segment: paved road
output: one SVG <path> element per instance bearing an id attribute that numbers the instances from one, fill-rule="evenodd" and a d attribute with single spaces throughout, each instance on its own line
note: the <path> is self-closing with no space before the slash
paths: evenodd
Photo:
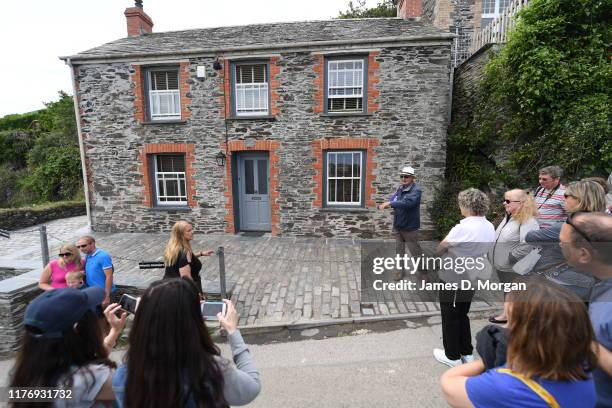
<path id="1" fill-rule="evenodd" d="M 438 380 L 447 367 L 436 362 L 432 356 L 432 348 L 441 346 L 441 329 L 439 316 L 425 320 L 405 321 L 406 328 L 383 333 L 374 333 L 367 330 L 356 330 L 350 335 L 319 340 L 309 340 L 248 346 L 262 375 L 262 393 L 249 407 L 282 408 L 299 408 L 303 407 L 332 408 L 439 407 L 446 406 L 439 391 Z M 0 361 L 0 384 L 5 384 L 7 372 L 13 361 Z M 472 333 L 476 332 L 487 323 L 485 319 L 473 320 Z M 112 354 L 114 361 L 120 361 L 124 351 L 119 351 Z M 221 344 L 222 354 L 229 356 L 228 344 Z"/>

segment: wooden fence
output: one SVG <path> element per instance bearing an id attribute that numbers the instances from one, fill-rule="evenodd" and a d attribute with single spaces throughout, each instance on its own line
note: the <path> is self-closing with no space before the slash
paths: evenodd
<path id="1" fill-rule="evenodd" d="M 496 18 L 489 24 L 485 27 L 473 33 L 469 50 L 470 55 L 476 52 L 483 46 L 490 43 L 503 43 L 507 41 L 509 32 L 515 24 L 514 16 L 526 5 L 527 5 L 529 0 L 513 0 L 503 13 Z"/>

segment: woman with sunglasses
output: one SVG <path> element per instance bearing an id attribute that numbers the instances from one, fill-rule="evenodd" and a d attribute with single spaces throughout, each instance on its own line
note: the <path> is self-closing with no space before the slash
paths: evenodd
<path id="1" fill-rule="evenodd" d="M 595 282 L 593 278 L 574 269 L 568 265 L 558 244 L 560 231 L 563 224 L 560 223 L 549 228 L 528 233 L 526 237 L 526 242 L 540 246 L 542 249 L 540 253 L 541 257 L 532 269 L 534 273 L 544 275 L 547 279 L 572 291 L 584 301 L 588 300 L 590 289 Z M 565 207 L 569 221 L 573 214 L 580 212 L 599 212 L 605 210 L 605 193 L 603 188 L 596 182 L 586 179 L 568 185 L 565 192 Z"/>
<path id="2" fill-rule="evenodd" d="M 530 245 L 526 244 L 525 237 L 531 231 L 539 230 L 539 225 L 536 218 L 538 213 L 534 199 L 524 189 L 514 189 L 504 193 L 504 206 L 506 215 L 497 228 L 495 242 L 491 255 L 491 260 L 501 283 L 511 282 L 519 276 L 512 268 L 514 264 L 525 256 L 534 248 Z M 489 318 L 491 323 L 504 324 L 508 321 L 505 312 L 498 316 Z"/>
<path id="3" fill-rule="evenodd" d="M 70 272 L 84 271 L 84 266 L 77 247 L 71 244 L 63 244 L 60 248 L 57 260 L 53 260 L 48 263 L 43 270 L 38 285 L 43 290 L 50 290 L 67 287 L 65 276 Z"/>

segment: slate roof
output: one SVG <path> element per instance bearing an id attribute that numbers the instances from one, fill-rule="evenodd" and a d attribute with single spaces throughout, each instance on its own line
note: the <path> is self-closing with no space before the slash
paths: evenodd
<path id="1" fill-rule="evenodd" d="M 400 40 L 423 39 L 451 39 L 453 35 L 426 22 L 396 18 L 379 18 L 375 19 L 339 19 L 319 21 L 310 21 L 283 23 L 259 24 L 156 33 L 124 38 L 99 46 L 70 57 L 61 57 L 76 59 L 111 58 L 116 57 L 179 54 L 214 52 L 236 49 L 261 48 L 272 49 L 294 44 L 333 41 L 337 43 L 367 43 L 379 38 Z"/>

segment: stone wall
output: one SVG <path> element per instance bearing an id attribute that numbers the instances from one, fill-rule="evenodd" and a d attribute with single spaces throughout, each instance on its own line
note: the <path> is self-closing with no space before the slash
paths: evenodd
<path id="1" fill-rule="evenodd" d="M 23 326 L 23 320 L 26 307 L 32 300 L 42 292 L 37 285 L 41 270 L 34 270 L 20 275 L 0 281 L 0 358 L 14 357 L 15 353 L 19 350 L 24 333 Z M 144 290 L 144 288 L 130 286 L 118 286 L 117 291 L 118 296 L 125 293 L 135 296 L 140 296 Z"/>
<path id="2" fill-rule="evenodd" d="M 275 152 L 279 159 L 271 164 L 270 172 L 278 174 L 277 194 L 278 218 L 278 235 L 375 237 L 388 235 L 391 228 L 392 213 L 377 211 L 373 204 L 385 201 L 398 184 L 398 170 L 404 163 L 414 166 L 423 190 L 422 218 L 424 230 L 434 230 L 426 208 L 432 201 L 434 188 L 441 182 L 444 173 L 447 120 L 449 108 L 450 47 L 448 43 L 394 47 L 375 47 L 378 82 L 374 87 L 378 109 L 365 115 L 331 116 L 313 111 L 319 91 L 315 83 L 317 58 L 326 51 L 280 51 L 275 55 L 275 84 L 277 116 L 261 119 L 223 119 L 223 83 L 218 72 L 211 69 L 214 57 L 189 58 L 187 82 L 191 116 L 188 120 L 169 124 L 152 124 L 135 120 L 135 86 L 131 80 L 136 70 L 130 62 L 80 65 L 76 71 L 87 169 L 89 175 L 93 228 L 97 231 L 166 231 L 179 219 L 190 220 L 198 231 L 223 232 L 229 228 L 228 213 L 231 207 L 227 191 L 227 170 L 217 165 L 213 156 L 229 142 L 243 141 L 248 148 L 264 140 L 279 144 Z M 376 139 L 371 188 L 374 193 L 369 206 L 354 210 L 323 208 L 317 205 L 316 162 L 321 158 L 313 157 L 312 141 L 336 138 Z M 194 147 L 192 169 L 194 206 L 183 210 L 158 209 L 145 204 L 145 182 L 142 171 L 141 153 L 147 145 L 182 144 Z M 206 80 L 196 79 L 196 65 L 204 65 L 208 71 Z"/>
<path id="3" fill-rule="evenodd" d="M 43 207 L 39 208 L 33 207 L 13 209 L 0 209 L 0 229 L 15 230 L 47 222 L 52 220 L 83 215 L 87 214 L 86 213 L 85 203 L 74 203 L 70 202 L 48 207 Z"/>
<path id="4" fill-rule="evenodd" d="M 479 84 L 483 77 L 483 71 L 485 66 L 491 58 L 491 53 L 495 52 L 499 49 L 499 45 L 488 44 L 482 48 L 459 66 L 455 70 L 454 76 L 453 91 L 452 118 L 451 123 L 457 125 L 471 119 L 472 113 L 475 105 L 478 101 L 476 95 Z"/>

